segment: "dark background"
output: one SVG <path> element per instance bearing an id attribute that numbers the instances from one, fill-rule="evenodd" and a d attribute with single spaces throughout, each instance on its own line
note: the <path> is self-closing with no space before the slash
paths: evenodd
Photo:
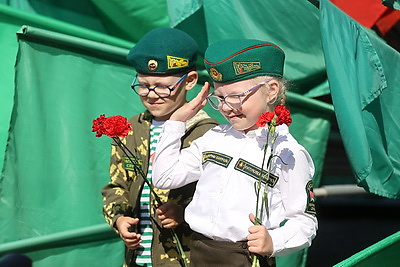
<path id="1" fill-rule="evenodd" d="M 400 230 L 400 201 L 374 197 L 356 197 L 330 197 L 317 200 L 317 208 L 319 223 L 319 229 L 308 254 L 307 267 L 319 267 L 332 266 L 346 259 L 356 253 L 391 235 Z M 393 255 L 399 258 L 399 267 L 400 265 L 400 259 L 399 255 Z"/>
<path id="2" fill-rule="evenodd" d="M 362 195 L 321 197 L 317 198 L 317 214 L 319 222 L 319 229 L 311 247 L 309 249 L 307 263 L 307 267 L 319 267 L 332 266 L 348 258 L 354 254 L 368 247 L 400 230 L 400 200 L 394 200 L 367 193 Z M 355 184 L 356 181 L 352 174 L 351 168 L 343 146 L 336 121 L 332 122 L 332 128 L 328 144 L 324 167 L 322 175 L 321 186 L 333 184 Z M 400 265 L 400 257 L 396 255 L 399 259 L 399 267 Z"/>

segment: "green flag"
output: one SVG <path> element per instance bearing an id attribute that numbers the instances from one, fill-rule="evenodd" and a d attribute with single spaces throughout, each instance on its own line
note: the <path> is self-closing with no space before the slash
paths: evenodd
<path id="1" fill-rule="evenodd" d="M 128 64 L 126 57 L 128 50 L 92 41 L 24 26 L 19 33 L 19 47 L 15 70 L 15 96 L 3 169 L 0 181 L 0 242 L 4 247 L 9 242 L 40 237 L 97 225 L 106 224 L 102 215 L 102 203 L 100 190 L 109 180 L 109 153 L 111 140 L 106 138 L 97 138 L 91 131 L 92 120 L 101 114 L 130 116 L 143 110 L 142 106 L 138 105 L 139 97 L 133 93 L 129 85 L 133 78 L 134 70 Z M 49 243 L 50 247 L 40 247 L 28 254 L 33 259 L 36 266 L 115 266 L 123 263 L 123 243 L 115 233 L 115 239 L 94 243 L 86 243 L 70 245 Z"/>
<path id="2" fill-rule="evenodd" d="M 400 105 L 400 54 L 385 43 L 371 31 L 363 27 L 349 17 L 328 1 L 324 0 L 320 2 L 321 14 L 320 18 L 322 39 L 329 82 L 334 106 L 342 139 L 359 186 L 372 193 L 386 197 L 396 199 L 400 199 L 400 114 L 397 109 Z"/>
<path id="3" fill-rule="evenodd" d="M 191 1 L 183 0 L 167 0 L 168 6 L 168 12 L 172 27 L 178 28 L 187 32 L 196 40 L 203 54 L 208 45 L 222 39 L 249 38 L 270 41 L 279 45 L 286 52 L 284 77 L 296 83 L 296 87 L 292 88 L 293 92 L 309 97 L 315 97 L 328 94 L 329 90 L 326 81 L 325 65 L 323 59 L 323 53 L 320 41 L 320 36 L 318 24 L 318 9 L 307 1 L 289 0 L 250 1 L 234 0 L 195 0 Z M 198 65 L 203 68 L 202 64 Z"/>

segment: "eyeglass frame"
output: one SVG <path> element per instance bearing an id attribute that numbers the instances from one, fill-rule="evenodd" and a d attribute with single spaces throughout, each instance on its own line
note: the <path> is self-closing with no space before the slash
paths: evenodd
<path id="1" fill-rule="evenodd" d="M 222 97 L 214 95 L 214 92 L 210 94 L 206 97 L 207 101 L 213 109 L 218 110 L 219 110 L 219 107 L 221 104 L 222 103 L 226 104 L 229 108 L 236 110 L 240 109 L 243 105 L 243 103 L 241 97 L 245 96 L 251 92 L 255 90 L 260 88 L 263 85 L 267 83 L 273 79 L 268 79 L 270 80 L 266 80 L 256 85 L 242 93 L 238 94 L 231 94 L 227 95 L 224 97 Z M 229 97 L 238 97 L 240 105 L 240 107 L 236 108 L 232 107 L 225 99 Z M 218 106 L 214 106 L 214 104 L 210 99 L 211 97 L 216 98 L 219 102 Z"/>
<path id="2" fill-rule="evenodd" d="M 135 82 L 136 82 L 138 78 L 138 74 L 137 74 L 132 82 L 131 87 L 135 93 L 142 97 L 146 97 L 149 95 L 150 91 L 153 91 L 158 97 L 162 98 L 166 98 L 170 96 L 172 91 L 174 91 L 179 84 L 180 83 L 184 80 L 183 79 L 187 77 L 188 73 L 185 73 L 184 75 L 180 77 L 178 81 L 173 85 L 171 87 L 164 85 L 157 85 L 152 88 L 143 84 L 137 83 L 136 85 Z M 169 94 L 166 96 L 161 96 L 154 90 L 158 87 L 160 87 L 164 89 L 168 89 L 169 90 Z M 139 86 L 146 87 L 148 90 L 147 94 L 139 94 L 135 88 L 137 86 Z"/>

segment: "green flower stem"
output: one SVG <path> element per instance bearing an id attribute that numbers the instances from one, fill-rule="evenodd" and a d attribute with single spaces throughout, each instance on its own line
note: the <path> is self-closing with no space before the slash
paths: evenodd
<path id="1" fill-rule="evenodd" d="M 115 142 L 121 149 L 128 158 L 134 167 L 135 173 L 139 173 L 140 175 L 143 179 L 146 184 L 147 184 L 157 203 L 161 206 L 163 203 L 160 198 L 155 191 L 153 185 L 146 179 L 146 175 L 144 173 L 142 169 L 137 166 L 137 158 L 121 140 L 120 138 L 116 136 L 117 137 L 112 137 L 112 138 Z M 170 228 L 170 232 L 173 238 L 173 242 L 176 244 L 176 248 L 180 257 L 179 261 L 181 262 L 182 266 L 187 267 L 188 267 L 187 261 L 186 260 L 186 256 L 181 243 L 174 229 Z M 136 162 L 135 162 L 131 159 L 134 158 Z"/>
<path id="2" fill-rule="evenodd" d="M 268 191 L 268 182 L 270 177 L 271 169 L 271 163 L 273 156 L 272 151 L 272 146 L 271 149 L 271 153 L 268 159 L 267 163 L 267 167 L 268 171 L 267 170 L 266 184 L 265 184 L 262 196 L 262 201 L 260 211 L 260 220 L 262 219 L 263 215 L 264 207 L 265 207 L 267 218 L 268 219 L 269 219 L 269 215 L 268 198 L 267 189 Z M 264 165 L 264 161 L 263 159 L 262 169 L 262 173 L 264 173 L 264 168 L 263 170 Z M 264 150 L 264 159 L 266 153 L 267 147 Z"/>
<path id="3" fill-rule="evenodd" d="M 128 158 L 134 167 L 135 173 L 139 173 L 142 177 L 144 181 L 148 186 L 149 187 L 151 192 L 154 196 L 158 204 L 161 205 L 163 204 L 161 200 L 154 190 L 153 186 L 150 183 L 146 178 L 146 176 L 143 171 L 142 169 L 137 166 L 137 158 L 121 140 L 119 137 L 112 137 L 113 139 L 116 143 L 121 149 Z M 134 158 L 136 162 L 135 162 L 131 159 Z"/>
<path id="4" fill-rule="evenodd" d="M 252 267 L 259 267 L 260 265 L 259 260 L 257 256 L 258 255 L 253 255 L 252 263 Z"/>
<path id="5" fill-rule="evenodd" d="M 272 146 L 276 138 L 274 134 L 276 126 L 275 127 L 276 118 L 275 116 L 269 124 L 267 138 L 266 142 L 263 148 L 264 152 L 263 157 L 261 168 L 261 173 L 257 183 L 256 198 L 257 196 L 256 203 L 256 210 L 255 214 L 254 225 L 262 225 L 263 212 L 265 208 L 267 214 L 267 218 L 269 218 L 268 196 L 267 192 L 268 188 L 268 182 L 271 169 L 271 163 L 273 156 L 273 150 Z M 271 144 L 271 152 L 267 162 L 267 170 L 269 171 L 264 170 L 264 167 L 266 159 L 266 153 L 268 148 L 269 140 L 270 135 L 272 137 Z M 267 173 L 266 182 L 261 198 L 261 206 L 259 210 L 260 202 L 260 193 L 262 181 L 265 172 Z M 259 260 L 256 254 L 254 254 L 252 260 L 252 267 L 259 267 L 260 265 Z"/>
<path id="6" fill-rule="evenodd" d="M 262 223 L 262 219 L 264 204 L 265 200 L 268 201 L 267 196 L 267 189 L 268 185 L 266 184 L 264 187 L 264 189 L 262 197 L 261 207 L 259 210 L 260 194 L 261 186 L 262 182 L 262 178 L 265 172 L 264 168 L 266 157 L 266 153 L 268 146 L 269 132 L 268 130 L 267 140 L 265 145 L 264 146 L 263 150 L 264 150 L 262 163 L 261 168 L 261 173 L 257 183 L 256 198 L 257 196 L 256 203 L 256 210 L 255 214 L 254 225 L 261 225 Z M 259 260 L 256 254 L 253 254 L 252 259 L 252 267 L 260 267 Z M 271 156 L 270 156 L 267 163 L 267 166 L 269 166 L 271 158 Z M 266 203 L 266 209 L 268 209 L 268 205 Z M 269 173 L 268 172 L 268 176 L 267 179 L 269 177 Z"/>
<path id="7" fill-rule="evenodd" d="M 262 178 L 265 172 L 264 167 L 266 157 L 266 153 L 268 142 L 268 137 L 267 139 L 267 143 L 265 144 L 263 158 L 261 168 L 261 172 L 260 176 L 258 180 L 257 187 L 256 195 L 257 197 L 256 204 L 256 208 L 255 221 L 256 221 L 260 224 L 261 224 L 262 216 L 262 206 L 263 201 L 261 204 L 261 210 L 259 209 L 260 195 L 261 186 L 262 182 Z"/>

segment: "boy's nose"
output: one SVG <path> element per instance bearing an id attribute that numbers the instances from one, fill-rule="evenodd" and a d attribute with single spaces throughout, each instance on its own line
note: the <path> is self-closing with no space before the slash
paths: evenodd
<path id="1" fill-rule="evenodd" d="M 150 90 L 148 95 L 146 96 L 149 98 L 160 98 L 155 92 L 154 90 Z"/>

